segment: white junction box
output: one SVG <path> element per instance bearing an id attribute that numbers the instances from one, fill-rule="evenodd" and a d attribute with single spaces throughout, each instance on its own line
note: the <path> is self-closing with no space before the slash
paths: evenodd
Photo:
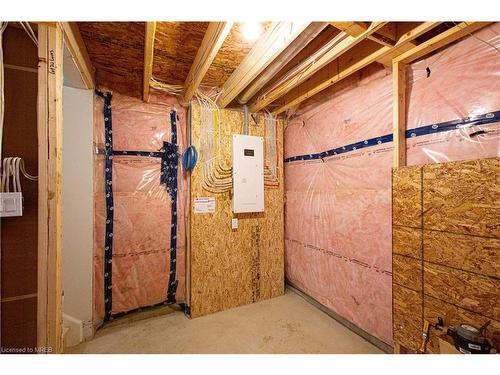
<path id="1" fill-rule="evenodd" d="M 22 192 L 9 192 L 7 193 L 0 193 L 0 217 L 7 217 L 22 216 L 22 204 L 23 206 L 22 197 Z"/>
<path id="2" fill-rule="evenodd" d="M 260 212 L 264 212 L 264 171 L 263 148 L 263 137 L 234 134 L 232 142 L 233 187 L 233 213 Z"/>

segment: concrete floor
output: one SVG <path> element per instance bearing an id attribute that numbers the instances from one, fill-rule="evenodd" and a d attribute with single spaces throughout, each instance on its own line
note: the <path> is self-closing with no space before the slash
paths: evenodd
<path id="1" fill-rule="evenodd" d="M 101 329 L 91 341 L 81 344 L 65 351 L 71 353 L 332 353 L 383 353 L 378 348 L 354 333 L 309 303 L 292 291 L 288 290 L 284 296 L 190 320 L 182 313 L 177 311 L 167 315 Z"/>

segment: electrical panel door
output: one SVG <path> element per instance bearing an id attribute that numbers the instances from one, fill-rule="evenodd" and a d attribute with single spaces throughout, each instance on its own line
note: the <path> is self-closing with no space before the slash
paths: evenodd
<path id="1" fill-rule="evenodd" d="M 263 146 L 263 137 L 234 134 L 232 145 L 233 179 L 233 213 L 258 212 L 264 212 L 264 169 Z"/>

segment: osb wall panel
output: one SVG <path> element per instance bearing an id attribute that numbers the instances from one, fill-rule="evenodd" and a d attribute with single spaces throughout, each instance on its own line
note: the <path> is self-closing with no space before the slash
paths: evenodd
<path id="1" fill-rule="evenodd" d="M 393 237 L 393 253 L 396 254 L 407 256 L 418 259 L 422 259 L 422 230 L 409 227 L 397 227 L 395 226 L 392 233 Z"/>
<path id="2" fill-rule="evenodd" d="M 406 287 L 413 290 L 417 291 L 421 291 L 422 287 L 422 264 L 421 260 L 395 254 L 393 257 L 393 282 Z"/>
<path id="3" fill-rule="evenodd" d="M 428 165 L 410 168 L 404 167 L 393 171 L 393 277 L 394 335 L 395 342 L 413 351 L 415 342 L 421 342 L 421 323 L 425 317 L 432 325 L 440 317 L 444 318 L 445 327 L 466 323 L 479 327 L 489 320 L 493 321 L 486 334 L 495 348 L 499 349 L 500 301 L 500 243 L 498 222 L 499 196 L 498 178 L 500 174 L 500 158 Z M 423 290 L 423 302 L 424 310 L 419 330 L 403 330 L 396 325 L 415 313 L 414 306 L 405 305 L 400 298 L 409 298 L 410 288 L 415 288 L 417 280 L 414 271 L 423 269 L 422 286 L 414 290 Z M 438 335 L 449 341 L 444 332 L 431 329 L 428 352 L 439 352 Z M 404 223 L 409 226 L 410 221 L 416 222 L 423 221 L 423 228 L 419 229 L 400 226 Z M 417 193 L 420 189 L 424 203 L 417 212 L 419 199 Z M 423 173 L 419 187 L 417 182 L 419 173 Z M 405 285 L 406 294 L 402 296 L 402 288 L 399 284 Z M 423 259 L 418 261 L 418 254 L 422 254 Z M 419 246 L 419 238 L 423 246 Z"/>
<path id="4" fill-rule="evenodd" d="M 399 285 L 393 284 L 393 308 L 394 312 L 393 317 L 393 331 L 394 341 L 402 345 L 411 350 L 417 350 L 420 344 L 419 340 L 421 336 L 423 310 L 422 296 L 420 292 L 417 292 Z"/>
<path id="5" fill-rule="evenodd" d="M 473 236 L 433 231 L 424 231 L 424 260 L 426 261 L 481 274 L 497 278 L 500 278 L 500 239 Z"/>
<path id="6" fill-rule="evenodd" d="M 393 200 L 392 204 L 393 220 L 393 225 L 399 225 L 417 228 L 421 228 L 421 207 L 422 203 L 421 194 L 421 167 L 403 167 L 393 170 Z"/>
<path id="7" fill-rule="evenodd" d="M 424 293 L 434 297 L 469 310 L 500 321 L 500 280 L 487 277 L 464 271 L 454 269 L 425 262 L 424 265 Z"/>
<path id="8" fill-rule="evenodd" d="M 500 170 L 500 158 L 492 158 L 463 162 L 452 162 L 440 164 L 427 165 L 423 167 L 423 176 L 424 224 L 426 229 L 430 229 L 488 237 L 500 237 L 500 222 L 497 217 L 500 210 L 500 186 L 499 182 Z"/>
<path id="9" fill-rule="evenodd" d="M 466 322 L 480 328 L 485 322 L 491 321 L 486 330 L 486 335 L 493 347 L 500 351 L 500 321 L 491 319 L 450 304 L 430 296 L 424 296 L 424 318 L 432 323 L 437 322 L 438 317 L 442 317 L 447 325 L 456 326 Z M 432 329 L 428 346 L 431 352 L 439 352 L 439 347 L 437 339 L 438 336 L 452 343 L 451 337 L 446 337 L 446 329 L 440 331 Z"/>
<path id="10" fill-rule="evenodd" d="M 192 318 L 277 296 L 284 294 L 284 240 L 283 195 L 283 146 L 282 142 L 283 128 L 280 121 L 277 128 L 278 145 L 278 173 L 280 181 L 279 188 L 265 188 L 265 213 L 238 214 L 238 229 L 231 231 L 232 203 L 230 192 L 214 194 L 204 190 L 202 185 L 203 169 L 202 165 L 204 161 L 201 154 L 197 165 L 191 175 L 191 235 L 190 268 L 191 294 L 190 305 Z M 222 164 L 231 166 L 231 133 L 243 133 L 243 113 L 221 109 L 221 148 Z M 195 197 L 216 197 L 216 211 L 212 214 L 195 214 L 193 208 Z M 200 150 L 200 113 L 198 105 L 193 105 L 193 142 Z M 250 122 L 250 135 L 264 136 L 264 126 L 261 122 L 257 127 Z"/>

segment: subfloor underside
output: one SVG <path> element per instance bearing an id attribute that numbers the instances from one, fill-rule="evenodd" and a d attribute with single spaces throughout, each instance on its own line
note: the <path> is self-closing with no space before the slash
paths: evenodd
<path id="1" fill-rule="evenodd" d="M 284 296 L 190 320 L 181 311 L 175 311 L 169 314 L 144 320 L 106 327 L 98 331 L 92 340 L 71 348 L 66 348 L 66 353 L 331 353 L 382 353 L 382 351 L 333 319 L 292 291 L 287 289 Z"/>

